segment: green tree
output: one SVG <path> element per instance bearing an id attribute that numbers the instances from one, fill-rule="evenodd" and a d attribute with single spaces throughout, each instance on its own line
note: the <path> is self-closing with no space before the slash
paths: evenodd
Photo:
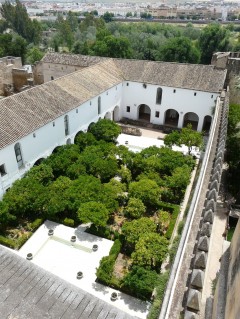
<path id="1" fill-rule="evenodd" d="M 38 61 L 39 61 L 43 58 L 44 54 L 44 53 L 40 51 L 37 47 L 34 47 L 30 49 L 27 53 L 27 58 L 26 56 L 27 63 L 33 64 Z"/>
<path id="2" fill-rule="evenodd" d="M 104 13 L 102 17 L 105 22 L 108 23 L 112 21 L 114 16 L 114 14 L 107 11 L 107 12 Z"/>
<path id="3" fill-rule="evenodd" d="M 2 230 L 13 221 L 16 220 L 16 216 L 13 216 L 15 215 L 9 213 L 9 208 L 6 202 L 4 201 L 0 201 L 0 230 Z"/>
<path id="4" fill-rule="evenodd" d="M 83 223 L 87 223 L 91 222 L 92 223 L 97 227 L 105 227 L 109 218 L 109 212 L 107 208 L 106 208 L 104 204 L 98 202 L 90 201 L 92 202 L 83 203 L 79 208 L 78 212 L 77 212 L 79 220 L 83 222 Z"/>
<path id="5" fill-rule="evenodd" d="M 140 199 L 146 206 L 150 205 L 151 206 L 157 205 L 160 199 L 161 191 L 161 190 L 159 186 L 158 186 L 156 182 L 149 179 L 143 179 L 137 182 L 133 182 L 129 184 L 129 195 L 130 197 L 134 197 Z"/>
<path id="6" fill-rule="evenodd" d="M 117 171 L 119 172 L 117 173 L 119 177 L 120 177 L 122 182 L 124 182 L 128 184 L 132 179 L 131 172 L 126 166 L 122 165 L 121 164 L 121 168 Z"/>
<path id="7" fill-rule="evenodd" d="M 168 240 L 164 237 L 160 236 L 159 234 L 155 233 L 149 231 L 149 232 L 141 235 L 139 240 L 136 244 L 135 249 L 131 256 L 133 260 L 133 263 L 139 266 L 145 267 L 149 267 L 152 269 L 159 269 L 162 263 L 166 257 L 168 253 Z"/>
<path id="8" fill-rule="evenodd" d="M 42 206 L 42 211 L 44 214 L 46 218 L 52 218 L 58 214 L 59 214 L 66 211 L 69 206 L 69 202 L 68 191 L 72 183 L 72 182 L 69 178 L 64 176 L 59 176 L 54 182 L 49 185 L 46 191 L 43 195 L 42 200 L 43 205 Z"/>
<path id="9" fill-rule="evenodd" d="M 203 144 L 203 134 L 192 129 L 192 125 L 188 123 L 187 127 L 182 128 L 180 133 L 173 132 L 165 136 L 164 140 L 164 144 L 169 147 L 171 147 L 174 145 L 182 146 L 180 145 L 185 144 L 188 148 L 188 153 L 190 156 L 192 149 L 192 147 L 195 146 L 201 148 Z"/>
<path id="10" fill-rule="evenodd" d="M 156 225 L 153 221 L 146 217 L 142 217 L 142 218 L 134 220 L 129 222 L 125 222 L 122 227 L 122 232 L 125 237 L 126 240 L 129 244 L 134 246 L 138 241 L 141 236 L 148 233 L 152 233 L 156 231 Z"/>
<path id="11" fill-rule="evenodd" d="M 25 6 L 18 0 L 16 0 L 15 5 L 11 3 L 11 2 L 7 0 L 2 5 L 1 9 L 1 13 L 3 17 L 13 29 L 16 32 L 30 43 L 32 42 L 36 44 L 38 43 L 40 39 L 41 27 L 40 23 L 38 21 L 34 20 L 32 21 L 29 17 Z"/>
<path id="12" fill-rule="evenodd" d="M 121 132 L 121 128 L 114 122 L 110 120 L 106 119 L 101 119 L 97 122 L 92 124 L 89 129 L 89 132 L 93 134 L 97 140 L 101 140 L 101 139 L 107 142 L 112 142 L 116 143 L 116 140 L 119 135 Z"/>
<path id="13" fill-rule="evenodd" d="M 24 63 L 27 50 L 27 44 L 26 40 L 22 37 L 17 35 L 7 34 L 2 34 L 4 35 L 0 35 L 0 55 L 3 56 L 15 56 L 20 57 L 22 58 L 22 62 Z"/>
<path id="14" fill-rule="evenodd" d="M 79 148 L 77 145 L 71 144 L 73 145 L 65 145 L 60 147 L 50 156 L 46 159 L 44 163 L 52 167 L 53 173 L 55 178 L 59 177 L 60 176 L 64 176 L 67 170 L 74 162 L 78 160 L 80 153 Z"/>
<path id="15" fill-rule="evenodd" d="M 159 226 L 159 228 L 161 232 L 161 233 L 165 234 L 165 233 L 167 230 L 170 223 L 171 217 L 170 213 L 166 211 L 162 210 L 159 210 L 157 213 L 157 222 Z"/>
<path id="16" fill-rule="evenodd" d="M 187 63 L 199 63 L 200 57 L 200 53 L 198 49 L 192 43 L 190 39 L 182 36 L 182 37 L 175 38 L 171 38 L 161 47 L 159 56 L 160 60 L 172 62 Z"/>
<path id="17" fill-rule="evenodd" d="M 206 64 L 210 64 L 211 62 L 212 56 L 214 52 L 221 51 L 227 51 L 228 46 L 229 42 L 229 33 L 227 29 L 219 24 L 220 23 L 212 23 L 203 28 L 199 40 L 199 46 L 201 53 L 201 63 Z"/>
<path id="18" fill-rule="evenodd" d="M 52 167 L 44 163 L 41 163 L 40 165 L 32 167 L 26 174 L 25 177 L 31 178 L 37 181 L 45 186 L 51 183 L 54 177 Z"/>
<path id="19" fill-rule="evenodd" d="M 133 266 L 132 270 L 124 277 L 123 282 L 123 287 L 132 294 L 133 294 L 137 297 L 144 300 L 149 300 L 157 281 L 158 277 L 157 272 L 155 271 L 149 270 L 142 267 L 137 266 Z"/>
<path id="20" fill-rule="evenodd" d="M 85 132 L 79 132 L 76 136 L 74 140 L 74 143 L 79 146 L 80 150 L 81 151 L 82 151 L 88 146 L 94 145 L 98 143 L 97 142 L 96 139 L 92 133 L 88 132 L 84 133 Z"/>
<path id="21" fill-rule="evenodd" d="M 145 205 L 143 203 L 140 199 L 136 198 L 130 198 L 128 202 L 128 204 L 126 208 L 125 209 L 126 213 L 132 218 L 140 218 L 144 213 L 146 209 Z"/>
<path id="22" fill-rule="evenodd" d="M 109 35 L 105 37 L 104 36 L 103 40 L 97 40 L 94 44 L 92 48 L 93 54 L 96 55 L 115 58 L 131 58 L 132 54 L 132 52 L 129 40 L 125 37 L 121 36 L 120 37 L 116 37 L 112 35 Z"/>

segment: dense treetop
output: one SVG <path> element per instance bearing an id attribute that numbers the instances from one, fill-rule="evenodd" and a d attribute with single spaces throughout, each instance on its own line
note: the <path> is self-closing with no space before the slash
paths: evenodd
<path id="1" fill-rule="evenodd" d="M 84 20 L 80 21 L 77 14 L 70 11 L 64 15 L 59 13 L 55 22 L 46 21 L 40 22 L 29 19 L 25 6 L 17 0 L 15 5 L 7 0 L 2 6 L 1 11 L 3 19 L 0 22 L 0 36 L 8 27 L 14 31 L 13 38 L 19 36 L 26 40 L 26 43 L 23 42 L 24 50 L 19 48 L 13 42 L 11 46 L 5 44 L 10 41 L 6 38 L 2 38 L 0 42 L 0 56 L 13 54 L 20 56 L 29 63 L 33 63 L 39 60 L 46 50 L 50 47 L 56 52 L 60 51 L 119 58 L 128 58 L 193 63 L 202 63 L 209 64 L 213 53 L 217 51 L 232 50 L 237 50 L 239 47 L 239 40 L 235 41 L 235 27 L 225 27 L 216 22 L 211 23 L 205 27 L 195 27 L 192 23 L 182 26 L 160 23 L 150 23 L 146 22 L 130 23 L 132 22 L 124 23 L 112 21 L 112 14 L 108 12 L 101 17 L 97 17 L 97 12 L 86 13 Z M 48 36 L 42 34 L 42 30 L 48 30 L 52 28 L 56 30 Z M 230 37 L 234 40 L 229 41 Z M 36 49 L 32 48 L 36 45 Z"/>

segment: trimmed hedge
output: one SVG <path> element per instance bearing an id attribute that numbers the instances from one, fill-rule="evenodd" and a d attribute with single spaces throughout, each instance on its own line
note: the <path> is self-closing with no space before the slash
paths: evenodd
<path id="1" fill-rule="evenodd" d="M 157 319 L 159 316 L 165 292 L 165 291 L 169 277 L 169 272 L 165 272 L 165 273 L 159 275 L 159 278 L 157 284 L 155 288 L 156 294 L 152 305 L 148 314 L 147 319 Z"/>
<path id="2" fill-rule="evenodd" d="M 63 224 L 66 226 L 70 227 L 74 227 L 75 222 L 74 221 L 74 220 L 70 218 L 66 218 L 63 220 Z"/>
<path id="3" fill-rule="evenodd" d="M 29 230 L 34 231 L 42 225 L 43 221 L 43 219 L 39 218 L 35 220 L 29 225 L 28 229 L 29 227 Z"/>
<path id="4" fill-rule="evenodd" d="M 166 238 L 170 240 L 172 235 L 179 212 L 180 208 L 179 205 L 162 202 L 160 202 L 158 206 L 159 208 L 160 209 L 168 212 L 171 214 L 171 218 L 169 226 L 165 235 Z"/>
<path id="5" fill-rule="evenodd" d="M 100 262 L 100 266 L 97 269 L 97 270 L 96 274 L 99 281 L 107 285 L 112 286 L 116 286 L 116 281 L 113 277 L 113 273 L 115 262 L 121 249 L 122 244 L 121 244 L 120 240 L 116 239 L 110 251 L 109 256 L 106 256 L 102 258 Z"/>
<path id="6" fill-rule="evenodd" d="M 1 244 L 10 248 L 16 248 L 16 244 L 14 240 L 9 238 L 7 238 L 3 236 L 0 235 L 0 244 Z"/>

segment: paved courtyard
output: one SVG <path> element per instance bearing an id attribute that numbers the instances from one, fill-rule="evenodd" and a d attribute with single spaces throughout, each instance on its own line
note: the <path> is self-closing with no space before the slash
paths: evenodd
<path id="1" fill-rule="evenodd" d="M 32 262 L 50 272 L 79 287 L 84 290 L 130 314 L 139 318 L 146 318 L 148 311 L 149 304 L 118 291 L 118 299 L 115 301 L 111 301 L 111 293 L 116 290 L 110 288 L 95 282 L 96 278 L 96 270 L 102 257 L 108 255 L 114 241 L 112 241 L 89 234 L 85 232 L 86 226 L 80 226 L 74 229 L 54 222 L 46 221 L 32 236 L 19 251 L 19 255 L 25 258 L 28 253 L 32 253 L 33 257 Z M 77 279 L 77 272 L 81 271 L 83 274 L 83 279 Z M 49 237 L 48 233 L 49 229 L 54 229 L 54 235 Z M 92 251 L 93 245 L 98 245 L 98 251 Z M 76 242 L 71 242 L 71 236 L 76 236 Z"/>

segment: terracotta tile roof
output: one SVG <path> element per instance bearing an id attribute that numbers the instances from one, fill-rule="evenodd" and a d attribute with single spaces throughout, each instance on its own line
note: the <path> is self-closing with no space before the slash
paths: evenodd
<path id="1" fill-rule="evenodd" d="M 213 65 L 186 64 L 163 62 L 157 62 L 138 60 L 116 59 L 115 62 L 121 70 L 125 79 L 131 81 L 155 84 L 162 86 L 195 90 L 210 92 L 219 92 L 223 87 L 227 71 L 215 69 Z"/>
<path id="2" fill-rule="evenodd" d="M 58 79 L 6 98 L 0 101 L 0 149 L 18 140 L 80 105 L 90 99 L 105 91 L 109 88 L 118 84 L 123 81 L 115 64 L 110 59 L 94 66 L 80 70 L 72 74 L 67 75 Z"/>
<path id="3" fill-rule="evenodd" d="M 43 126 L 103 92 L 125 80 L 147 83 L 156 84 L 160 86 L 166 86 L 211 92 L 218 92 L 223 86 L 226 74 L 225 70 L 218 70 L 211 66 L 158 62 L 154 62 L 134 60 L 112 59 L 102 59 L 104 60 L 92 66 L 85 68 L 52 81 L 17 94 L 0 100 L 0 149 L 15 142 L 39 128 Z"/>
<path id="4" fill-rule="evenodd" d="M 101 318 L 110 319 L 130 319 L 136 318 L 105 302 L 75 286 L 65 281 L 17 255 L 17 254 L 7 249 L 0 245 L 0 315 L 1 319 L 13 318 L 36 319 L 56 319 L 61 318 L 70 319 L 88 319 L 86 318 L 97 319 Z"/>
<path id="5" fill-rule="evenodd" d="M 95 56 L 89 56 L 77 54 L 51 53 L 47 53 L 42 59 L 41 61 L 47 63 L 61 64 L 66 65 L 70 65 L 82 67 L 87 67 L 95 64 L 108 59 L 110 58 Z"/>

